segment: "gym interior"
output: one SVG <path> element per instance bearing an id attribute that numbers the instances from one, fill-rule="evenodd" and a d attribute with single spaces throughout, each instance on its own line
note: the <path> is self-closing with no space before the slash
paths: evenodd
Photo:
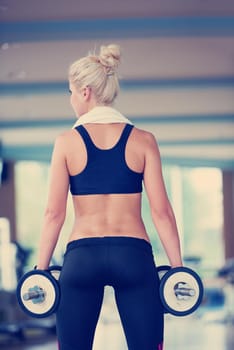
<path id="1" fill-rule="evenodd" d="M 0 0 L 0 240 L 0 349 L 57 350 L 55 319 L 54 313 L 46 318 L 35 318 L 25 313 L 19 305 L 16 290 L 19 279 L 35 265 L 39 236 L 47 195 L 50 160 L 54 140 L 59 133 L 73 126 L 76 119 L 69 103 L 67 76 L 68 66 L 75 60 L 98 48 L 103 44 L 116 43 L 121 46 L 123 57 L 120 69 L 120 90 L 115 106 L 137 126 L 154 133 L 159 145 L 166 188 L 176 216 L 182 247 L 184 265 L 196 271 L 202 280 L 204 291 L 200 305 L 195 311 L 185 316 L 165 313 L 165 349 L 216 350 L 230 350 L 234 348 L 234 100 L 234 4 L 232 0 L 208 0 L 204 1 L 190 0 L 161 0 L 138 2 L 131 0 L 121 2 L 102 0 L 96 2 L 73 0 L 43 0 L 36 2 L 29 0 Z M 111 288 L 107 286 L 103 305 L 95 334 L 94 350 L 128 350 Z M 142 214 L 151 240 L 157 265 L 167 265 L 168 262 L 152 222 L 146 196 L 143 191 L 143 207 Z M 67 238 L 72 226 L 72 205 L 69 197 L 66 220 L 58 243 L 51 264 L 61 266 Z"/>

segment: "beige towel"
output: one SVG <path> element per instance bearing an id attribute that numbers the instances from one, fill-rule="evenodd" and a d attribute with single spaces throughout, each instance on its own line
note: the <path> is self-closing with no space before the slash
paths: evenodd
<path id="1" fill-rule="evenodd" d="M 96 123 L 100 124 L 113 123 L 120 123 L 133 124 L 130 120 L 125 117 L 119 112 L 115 109 L 111 107 L 105 106 L 97 106 L 93 108 L 93 109 L 79 117 L 75 124 L 74 124 L 73 128 L 76 128 L 77 126 L 89 123 Z"/>

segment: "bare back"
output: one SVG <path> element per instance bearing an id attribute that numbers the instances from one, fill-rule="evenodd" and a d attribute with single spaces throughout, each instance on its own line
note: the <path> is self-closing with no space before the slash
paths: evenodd
<path id="1" fill-rule="evenodd" d="M 74 226 L 69 240 L 87 237 L 104 236 L 132 236 L 149 240 L 141 216 L 141 193 L 135 193 L 133 194 L 116 194 L 94 195 L 74 195 L 73 200 L 75 219 Z M 71 175 L 79 174 L 85 168 L 87 161 L 87 154 L 85 146 L 81 137 L 75 130 L 70 130 L 66 136 L 67 140 L 65 153 L 68 172 Z M 125 124 L 87 124 L 85 126 L 95 145 L 101 149 L 108 149 L 113 147 L 118 141 Z M 126 145 L 125 157 L 128 167 L 136 172 L 144 172 L 144 148 L 142 145 L 142 131 L 134 127 Z"/>

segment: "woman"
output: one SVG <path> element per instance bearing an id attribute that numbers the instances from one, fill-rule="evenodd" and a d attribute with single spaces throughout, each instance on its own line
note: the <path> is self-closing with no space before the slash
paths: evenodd
<path id="1" fill-rule="evenodd" d="M 75 220 L 66 250 L 60 279 L 61 299 L 57 314 L 57 327 L 60 350 L 91 350 L 95 331 L 103 299 L 104 285 L 111 285 L 114 289 L 117 303 L 129 350 L 151 350 L 162 349 L 163 339 L 163 310 L 159 296 L 159 281 L 155 266 L 152 249 L 141 215 L 141 195 L 143 182 L 149 200 L 153 221 L 172 267 L 181 266 L 182 262 L 178 235 L 175 218 L 167 196 L 162 175 L 160 156 L 156 140 L 152 134 L 134 127 L 128 119 L 111 107 L 118 93 L 117 67 L 120 60 L 120 49 L 117 45 L 101 46 L 99 56 L 89 55 L 73 63 L 70 68 L 69 77 L 71 104 L 78 119 L 75 127 L 59 136 L 55 143 L 51 166 L 51 179 L 48 202 L 43 225 L 37 268 L 47 269 L 59 236 L 60 231 L 65 219 L 67 198 L 69 185 L 73 200 Z"/>

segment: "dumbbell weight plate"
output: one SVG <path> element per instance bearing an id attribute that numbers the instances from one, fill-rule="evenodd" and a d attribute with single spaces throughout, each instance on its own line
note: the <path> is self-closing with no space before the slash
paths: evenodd
<path id="1" fill-rule="evenodd" d="M 176 316 L 184 316 L 190 314 L 196 310 L 199 306 L 202 300 L 203 294 L 203 285 L 201 280 L 197 273 L 191 269 L 186 267 L 178 267 L 170 270 L 162 277 L 160 285 L 160 296 L 163 304 L 166 310 L 170 313 Z M 175 290 L 175 286 L 179 283 L 186 283 L 190 288 L 194 290 L 194 295 L 185 299 L 180 300 L 176 297 Z"/>
<path id="2" fill-rule="evenodd" d="M 163 276 L 171 269 L 171 266 L 167 265 L 161 265 L 157 267 L 157 270 L 160 281 L 161 281 Z M 164 306 L 164 313 L 168 313 L 168 311 Z"/>
<path id="3" fill-rule="evenodd" d="M 168 265 L 161 265 L 157 267 L 157 270 L 159 278 L 161 281 L 162 277 L 172 268 Z"/>
<path id="4" fill-rule="evenodd" d="M 19 304 L 25 313 L 33 317 L 40 318 L 47 317 L 54 313 L 58 305 L 60 297 L 60 291 L 59 286 L 55 278 L 51 276 L 49 272 L 41 270 L 34 270 L 25 274 L 20 280 L 17 287 L 17 296 Z M 35 286 L 39 286 L 38 287 L 42 288 L 45 293 L 45 298 L 42 302 L 38 303 L 33 303 L 32 300 L 24 300 L 24 295 L 28 292 L 30 288 Z"/>
<path id="5" fill-rule="evenodd" d="M 59 279 L 60 274 L 61 270 L 61 266 L 57 265 L 53 265 L 49 267 L 48 270 L 54 278 L 58 281 Z"/>

